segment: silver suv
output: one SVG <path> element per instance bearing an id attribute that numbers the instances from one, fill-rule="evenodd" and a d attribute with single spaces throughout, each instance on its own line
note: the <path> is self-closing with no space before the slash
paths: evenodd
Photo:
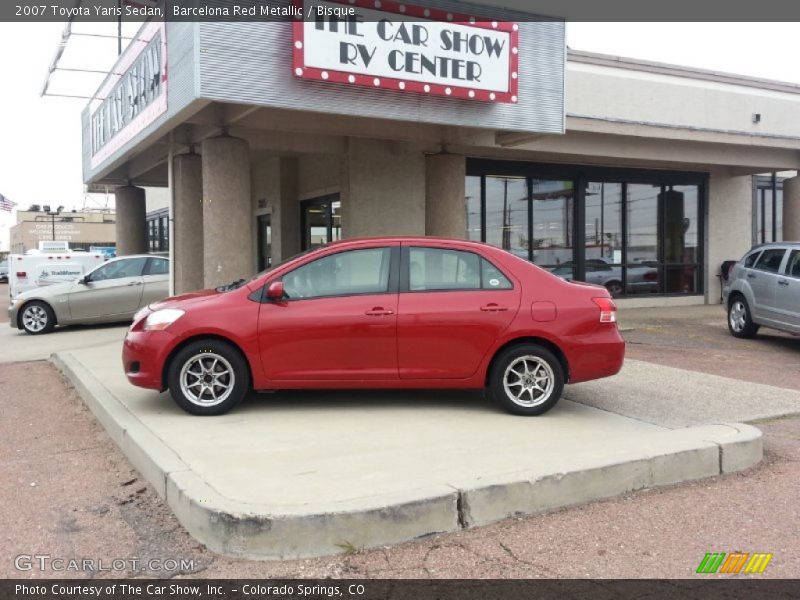
<path id="1" fill-rule="evenodd" d="M 730 270 L 729 283 L 724 292 L 724 298 L 728 313 L 728 326 L 732 335 L 739 338 L 752 338 L 762 326 L 781 330 L 800 335 L 800 242 L 760 244 L 752 249 Z"/>

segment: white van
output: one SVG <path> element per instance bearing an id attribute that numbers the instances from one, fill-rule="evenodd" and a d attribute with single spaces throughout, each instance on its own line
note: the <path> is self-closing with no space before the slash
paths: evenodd
<path id="1" fill-rule="evenodd" d="M 21 293 L 38 287 L 76 280 L 106 260 L 102 253 L 75 252 L 69 251 L 47 252 L 37 251 L 26 255 L 11 254 L 8 258 L 9 294 L 12 301 Z"/>

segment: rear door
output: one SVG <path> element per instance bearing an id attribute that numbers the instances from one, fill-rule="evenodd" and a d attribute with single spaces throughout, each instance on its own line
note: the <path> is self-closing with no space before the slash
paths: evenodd
<path id="1" fill-rule="evenodd" d="M 143 307 L 163 299 L 169 295 L 169 262 L 166 258 L 150 257 L 146 266 L 143 277 L 143 289 L 142 296 L 139 303 L 139 307 Z"/>
<path id="2" fill-rule="evenodd" d="M 401 291 L 399 297 L 398 332 L 398 358 L 400 379 L 455 379 L 468 378 L 476 372 L 483 358 L 514 318 L 518 310 L 521 296 L 518 284 L 496 267 L 476 253 L 439 246 L 404 245 L 401 257 Z"/>
<path id="3" fill-rule="evenodd" d="M 748 269 L 746 274 L 754 297 L 753 316 L 758 320 L 765 322 L 776 322 L 777 314 L 775 303 L 778 276 L 787 248 L 766 248 L 761 254 L 752 269 Z"/>
<path id="4" fill-rule="evenodd" d="M 795 332 L 800 332 L 800 250 L 794 249 L 789 252 L 786 263 L 777 279 L 775 291 L 775 318 L 780 321 L 785 329 Z"/>
<path id="5" fill-rule="evenodd" d="M 115 316 L 123 317 L 132 316 L 140 305 L 143 288 L 143 273 L 148 257 L 132 257 L 117 259 L 106 263 L 88 274 L 89 280 L 86 284 L 76 283 L 69 296 L 70 316 L 75 320 L 101 318 Z"/>

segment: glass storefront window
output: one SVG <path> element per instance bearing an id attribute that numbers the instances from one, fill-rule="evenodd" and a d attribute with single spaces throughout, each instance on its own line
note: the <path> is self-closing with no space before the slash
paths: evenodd
<path id="1" fill-rule="evenodd" d="M 585 250 L 584 267 L 585 273 L 582 280 L 587 282 L 605 286 L 614 298 L 623 295 L 622 257 L 623 242 L 622 227 L 622 183 L 590 182 L 586 185 L 584 196 L 585 200 L 584 221 L 584 246 Z"/>
<path id="2" fill-rule="evenodd" d="M 559 275 L 569 278 L 574 277 L 573 247 L 574 190 L 572 181 L 554 181 L 533 179 L 532 188 L 533 262 L 538 265 L 551 270 L 559 270 Z"/>
<path id="3" fill-rule="evenodd" d="M 526 177 L 497 177 L 491 176 L 486 178 L 485 205 L 486 209 L 486 242 L 504 249 L 525 259 L 529 259 L 528 210 L 528 189 Z"/>
<path id="4" fill-rule="evenodd" d="M 342 235 L 341 220 L 341 202 L 337 193 L 333 195 L 317 198 L 301 202 L 302 230 L 302 250 L 314 249 L 332 241 L 340 240 Z"/>
<path id="5" fill-rule="evenodd" d="M 470 174 L 467 178 L 467 238 L 484 240 L 529 260 L 562 278 L 580 280 L 605 286 L 614 297 L 647 294 L 698 294 L 703 292 L 702 208 L 704 187 L 701 183 L 690 184 L 680 180 L 681 175 L 626 170 L 612 171 L 594 167 L 586 169 L 601 176 L 581 179 L 577 166 L 575 178 L 542 178 L 491 174 L 490 161 L 476 161 L 487 163 L 487 175 Z M 687 174 L 688 181 L 704 181 L 702 174 Z M 627 181 L 619 173 L 628 171 L 634 181 Z M 531 170 L 529 165 L 520 162 L 520 171 Z M 615 179 L 603 179 L 606 171 L 614 174 Z M 569 172 L 569 168 L 561 167 L 557 172 Z M 511 170 L 508 163 L 504 163 L 504 172 Z"/>
<path id="6" fill-rule="evenodd" d="M 766 243 L 783 241 L 783 199 L 782 178 L 767 176 L 754 176 L 755 184 L 755 205 L 754 226 L 755 243 Z M 773 185 L 776 187 L 773 194 Z"/>
<path id="7" fill-rule="evenodd" d="M 478 241 L 482 241 L 482 230 L 481 215 L 482 211 L 481 198 L 481 177 L 475 176 L 468 176 L 466 179 L 465 191 L 466 231 L 466 236 L 468 240 Z"/>

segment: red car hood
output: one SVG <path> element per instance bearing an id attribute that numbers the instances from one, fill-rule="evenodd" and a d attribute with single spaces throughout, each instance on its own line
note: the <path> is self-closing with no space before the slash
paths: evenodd
<path id="1" fill-rule="evenodd" d="M 216 297 L 221 293 L 211 289 L 205 289 L 170 297 L 152 304 L 148 307 L 153 311 L 168 308 L 181 308 L 211 299 Z"/>

